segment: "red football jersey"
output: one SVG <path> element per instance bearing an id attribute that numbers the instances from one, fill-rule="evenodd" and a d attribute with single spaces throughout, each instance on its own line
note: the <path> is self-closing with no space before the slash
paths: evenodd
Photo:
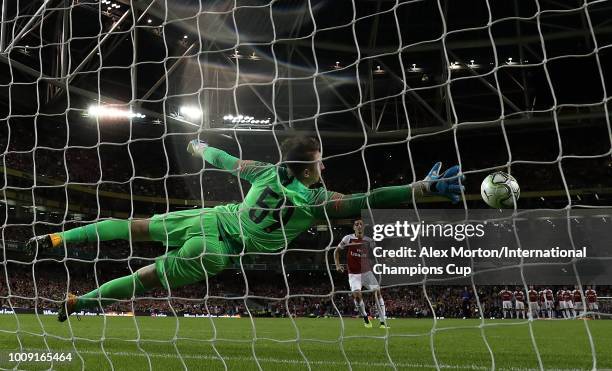
<path id="1" fill-rule="evenodd" d="M 550 302 L 554 301 L 553 300 L 553 294 L 552 290 L 548 289 L 545 289 L 544 291 L 546 300 Z"/>
<path id="2" fill-rule="evenodd" d="M 581 302 L 582 300 L 582 295 L 580 290 L 574 290 L 572 294 L 574 303 L 575 302 Z"/>
<path id="3" fill-rule="evenodd" d="M 353 234 L 344 237 L 340 243 L 340 247 L 347 247 L 347 259 L 348 273 L 353 274 L 361 274 L 372 270 L 369 257 L 370 251 L 374 244 L 373 240 L 365 235 L 362 239 L 358 238 Z"/>
<path id="4" fill-rule="evenodd" d="M 521 291 L 515 291 L 514 294 L 516 300 L 520 302 L 524 302 L 525 296 L 524 297 L 524 293 L 521 289 Z"/>
<path id="5" fill-rule="evenodd" d="M 538 299 L 540 303 L 544 303 L 545 301 L 545 294 L 543 290 L 538 292 Z"/>
<path id="6" fill-rule="evenodd" d="M 564 295 L 564 290 L 558 290 L 556 296 L 557 294 L 557 300 L 560 301 L 564 301 L 563 297 Z"/>
<path id="7" fill-rule="evenodd" d="M 567 290 L 566 290 L 564 291 L 563 292 L 563 300 L 567 302 L 571 301 L 572 297 L 572 295 L 571 291 Z"/>
<path id="8" fill-rule="evenodd" d="M 585 295 L 588 303 L 593 303 L 597 302 L 597 295 L 595 290 L 591 289 L 590 289 L 585 292 Z"/>
<path id="9" fill-rule="evenodd" d="M 530 303 L 531 302 L 537 302 L 538 298 L 538 292 L 534 290 L 529 290 L 528 294 Z"/>
<path id="10" fill-rule="evenodd" d="M 502 290 L 500 293 L 500 297 L 501 297 L 503 301 L 511 301 L 512 299 L 512 294 L 510 291 L 506 290 Z"/>

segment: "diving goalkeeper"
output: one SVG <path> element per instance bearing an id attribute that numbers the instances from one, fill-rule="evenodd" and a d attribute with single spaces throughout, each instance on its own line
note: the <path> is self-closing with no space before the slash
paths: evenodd
<path id="1" fill-rule="evenodd" d="M 316 220 L 356 217 L 368 206 L 372 208 L 397 207 L 400 203 L 412 200 L 412 193 L 417 198 L 432 195 L 443 195 L 455 202 L 459 201 L 462 189 L 459 183 L 459 166 L 453 166 L 440 176 L 441 163 L 437 163 L 424 180 L 407 185 L 378 188 L 367 194 L 363 193 L 347 195 L 329 191 L 322 187 L 310 188 L 320 182 L 321 172 L 324 168 L 321 158 L 319 141 L 305 137 L 293 137 L 282 144 L 283 165 L 279 166 L 261 162 L 241 160 L 198 140 L 191 141 L 187 148 L 189 153 L 217 167 L 229 171 L 252 184 L 242 203 L 223 205 L 195 210 L 179 211 L 156 215 L 144 220 L 106 220 L 57 233 L 33 237 L 25 245 L 32 254 L 38 249 L 55 249 L 75 243 L 94 243 L 107 240 L 158 241 L 169 247 L 177 247 L 156 259 L 155 263 L 141 268 L 134 273 L 102 284 L 99 288 L 81 296 L 69 294 L 59 310 L 58 319 L 63 322 L 72 313 L 87 309 L 109 305 L 119 300 L 131 299 L 155 288 L 174 288 L 201 281 L 220 272 L 231 263 L 232 257 L 251 252 L 274 252 L 287 246 L 293 239 L 313 225 Z"/>

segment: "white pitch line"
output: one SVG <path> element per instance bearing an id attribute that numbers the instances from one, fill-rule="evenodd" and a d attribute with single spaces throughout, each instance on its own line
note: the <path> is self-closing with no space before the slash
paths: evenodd
<path id="1" fill-rule="evenodd" d="M 299 359 L 289 359 L 262 357 L 257 357 L 258 362 L 282 364 L 306 364 L 306 361 Z M 440 368 L 445 369 L 468 370 L 488 370 L 488 367 L 473 365 L 440 365 Z M 379 362 L 351 361 L 350 364 L 355 366 L 378 367 L 390 367 L 391 363 Z M 346 362 L 322 360 L 310 360 L 309 358 L 308 363 L 312 365 L 333 366 L 347 366 Z M 220 361 L 219 357 L 211 355 L 201 355 L 181 354 L 182 359 L 192 359 L 216 361 Z M 141 352 L 118 352 L 106 351 L 107 356 L 141 357 L 146 358 L 145 354 Z M 435 369 L 436 365 L 419 364 L 394 362 L 396 367 L 415 368 L 428 368 Z M 175 353 L 155 353 L 147 352 L 148 356 L 152 358 L 178 359 L 180 357 Z M 256 357 L 228 356 L 222 356 L 225 361 L 254 361 Z M 103 355 L 101 351 L 83 350 L 79 350 L 78 354 Z M 38 350 L 29 348 L 25 351 L 36 351 Z M 74 357 L 72 362 L 77 362 L 78 358 Z"/>
<path id="2" fill-rule="evenodd" d="M 306 364 L 306 361 L 299 359 L 289 359 L 262 357 L 257 357 L 258 362 L 282 364 Z M 452 370 L 489 370 L 489 367 L 474 365 L 459 365 L 439 364 L 439 369 Z M 350 364 L 354 366 L 379 367 L 390 367 L 391 363 L 379 362 L 351 361 Z M 394 362 L 396 367 L 409 368 L 425 368 L 436 369 L 436 365 L 432 364 L 425 364 Z M 313 365 L 332 366 L 347 366 L 346 362 L 323 360 L 310 360 L 309 358 L 308 363 Z M 220 361 L 219 357 L 211 355 L 203 355 L 181 354 L 182 359 L 193 359 L 215 361 Z M 145 354 L 141 352 L 118 352 L 106 351 L 106 354 L 110 356 L 139 357 L 146 358 Z M 152 358 L 179 359 L 177 353 L 157 353 L 147 352 L 148 356 Z M 225 361 L 254 361 L 256 357 L 228 356 L 222 356 Z M 535 368 L 529 368 L 511 367 L 509 368 L 497 368 L 501 371 L 535 371 L 539 369 Z M 85 350 L 80 350 L 78 354 L 99 355 L 103 355 L 101 351 Z M 33 349 L 29 348 L 24 351 L 46 351 L 46 349 Z M 554 369 L 557 371 L 575 371 L 578 369 Z M 70 352 L 75 352 L 71 349 Z M 73 362 L 76 362 L 73 357 Z"/>
<path id="3" fill-rule="evenodd" d="M 306 361 L 299 359 L 289 359 L 262 357 L 257 357 L 258 362 L 284 364 L 306 364 Z M 474 365 L 459 365 L 439 364 L 439 369 L 452 370 L 490 370 L 490 367 Z M 379 362 L 351 361 L 350 364 L 355 366 L 378 367 L 390 367 L 391 363 Z M 396 367 L 415 368 L 427 368 L 436 369 L 436 365 L 432 364 L 424 364 L 410 363 L 394 362 Z M 313 365 L 346 366 L 346 362 L 323 360 L 310 360 L 309 358 L 308 363 Z M 181 355 L 183 359 L 219 360 L 219 357 L 209 355 Z M 145 358 L 144 354 L 140 352 L 110 352 L 105 352 L 110 356 L 127 356 L 131 357 L 138 356 Z M 223 356 L 223 360 L 238 361 L 254 361 L 256 357 L 227 356 Z M 152 358 L 178 358 L 177 354 L 173 353 L 147 353 Z M 497 370 L 504 371 L 537 371 L 537 368 L 529 368 L 511 367 L 509 368 L 497 368 Z M 78 351 L 82 354 L 103 354 L 102 352 L 89 350 L 87 351 Z M 576 371 L 575 367 L 574 369 L 554 369 L 557 371 Z"/>

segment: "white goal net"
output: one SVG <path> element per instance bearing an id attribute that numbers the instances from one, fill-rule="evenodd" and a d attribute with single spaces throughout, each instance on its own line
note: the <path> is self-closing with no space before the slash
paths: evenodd
<path id="1" fill-rule="evenodd" d="M 487 208 L 480 195 L 480 183 L 490 173 L 501 170 L 514 176 L 522 188 L 511 222 L 530 210 L 563 216 L 545 221 L 562 232 L 573 249 L 581 249 L 583 226 L 603 229 L 612 222 L 612 136 L 610 97 L 612 78 L 612 1 L 496 0 L 189 1 L 169 0 L 3 0 L 0 10 L 0 154 L 1 158 L 0 369 L 445 369 L 585 369 L 612 368 L 607 321 L 612 314 L 608 256 L 589 253 L 589 272 L 575 259 L 554 267 L 558 276 L 533 275 L 534 270 L 549 268 L 525 258 L 502 268 L 494 264 L 484 273 L 498 275 L 499 281 L 483 282 L 478 274 L 468 274 L 467 280 L 437 279 L 428 273 L 416 280 L 390 284 L 383 277 L 379 301 L 372 290 L 363 290 L 364 306 L 372 329 L 365 329 L 358 302 L 353 300 L 347 272 L 337 271 L 333 256 L 342 238 L 353 233 L 353 223 L 362 211 L 333 216 L 334 198 L 326 200 L 331 206 L 297 237 L 286 227 L 297 205 L 280 196 L 280 202 L 252 210 L 251 220 L 271 214 L 277 222 L 285 242 L 279 249 L 251 249 L 252 239 L 244 225 L 235 226 L 242 246 L 228 248 L 196 283 L 139 291 L 135 284 L 94 306 L 82 307 L 63 324 L 55 319 L 70 294 L 81 296 L 113 280 L 133 274 L 182 246 L 144 229 L 156 242 L 133 237 L 135 222 L 176 211 L 191 215 L 199 210 L 243 202 L 251 184 L 220 163 L 208 164 L 184 150 L 194 138 L 243 160 L 261 161 L 285 169 L 281 145 L 285 139 L 306 135 L 320 143 L 324 168 L 321 182 L 309 186 L 347 194 L 365 193 L 363 216 L 375 215 L 375 189 L 421 182 L 435 162 L 460 165 L 463 189 L 458 205 L 440 197 L 402 197 L 393 208 L 410 210 L 419 224 L 428 209 L 463 211 L 467 220 L 473 211 Z M 25 243 L 35 236 L 59 233 L 101 222 L 127 220 L 129 233 L 95 227 L 92 234 L 50 249 L 37 242 L 29 252 Z M 507 314 L 500 294 L 505 289 L 524 292 L 528 315 L 519 318 L 514 295 Z M 554 299 L 539 300 L 528 297 L 530 290 L 554 292 Z M 230 247 L 231 234 L 219 224 L 218 244 Z M 513 245 L 528 245 L 511 226 Z M 563 292 L 571 293 L 572 311 L 562 305 Z M 570 343 L 554 341 L 559 335 L 574 337 Z M 555 327 L 544 327 L 539 318 L 552 319 Z M 582 211 L 595 221 L 581 224 Z M 347 252 L 338 255 L 346 269 Z M 478 263 L 473 260 L 465 264 L 474 271 Z"/>

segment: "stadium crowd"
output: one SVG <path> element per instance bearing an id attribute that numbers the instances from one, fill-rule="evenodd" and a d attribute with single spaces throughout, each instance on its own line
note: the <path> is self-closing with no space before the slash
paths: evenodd
<path id="1" fill-rule="evenodd" d="M 201 163 L 187 158 L 183 143 L 167 144 L 159 140 L 150 144 L 126 141 L 90 143 L 73 140 L 66 146 L 46 147 L 44 141 L 46 128 L 38 128 L 38 146 L 35 151 L 31 136 L 32 127 L 28 125 L 10 125 L 10 135 L 0 135 L 0 166 L 24 172 L 28 177 L 8 176 L 6 187 L 33 187 L 35 173 L 40 186 L 44 181 L 88 185 L 93 188 L 94 194 L 88 196 L 70 192 L 69 199 L 70 204 L 83 203 L 88 207 L 130 211 L 131 204 L 123 201 L 115 202 L 107 197 L 95 197 L 95 191 L 107 191 L 136 196 L 228 202 L 239 201 L 241 197 L 237 179 L 226 172 L 218 171 L 208 165 L 200 177 Z M 556 135 L 534 134 L 521 134 L 516 140 L 521 146 L 511 147 L 512 159 L 524 161 L 512 166 L 511 172 L 520 181 L 522 192 L 556 190 L 564 190 L 559 166 L 555 161 L 559 152 Z M 367 147 L 364 151 L 370 187 L 405 184 L 413 180 L 406 145 Z M 333 147 L 325 154 L 334 155 L 347 151 L 346 155 L 326 160 L 325 184 L 330 188 L 343 193 L 363 192 L 368 186 L 368 179 L 361 153 L 351 153 L 350 148 Z M 584 188 L 594 189 L 608 187 L 606 180 L 612 178 L 612 160 L 608 155 L 594 158 L 567 158 L 560 163 L 569 190 Z M 508 152 L 506 145 L 498 140 L 486 141 L 469 137 L 458 143 L 465 172 L 504 165 L 499 156 L 481 156 L 492 151 Z M 588 155 L 603 153 L 610 148 L 605 138 L 589 137 L 584 133 L 571 131 L 563 135 L 563 155 Z M 429 146 L 417 141 L 412 146 L 416 176 L 424 175 L 434 161 L 457 162 L 455 145 L 452 141 L 436 143 L 436 157 L 426 160 L 421 153 L 429 153 Z M 256 159 L 273 163 L 277 161 L 277 151 L 272 149 L 252 148 L 246 155 L 253 154 Z M 56 195 L 52 189 L 36 188 L 37 195 L 49 199 L 65 199 L 63 186 Z M 466 189 L 479 189 L 479 181 L 484 175 L 467 177 Z M 142 212 L 158 212 L 167 208 L 165 203 L 150 206 Z M 348 167 L 360 175 L 347 176 Z M 2 126 L 2 133 L 8 134 L 7 126 Z M 378 166 L 382 161 L 394 166 Z M 236 154 L 238 150 L 229 148 L 228 152 Z M 67 130 L 60 125 L 56 129 L 62 131 Z M 538 207 L 544 207 L 539 199 Z"/>
<path id="2" fill-rule="evenodd" d="M 255 279 L 256 285 L 251 284 L 249 293 L 245 295 L 244 279 L 239 271 L 229 271 L 202 283 L 171 290 L 170 296 L 167 290 L 159 289 L 133 301 L 118 302 L 106 308 L 106 312 L 136 312 L 146 315 L 170 315 L 177 314 L 225 316 L 246 315 L 273 317 L 285 317 L 289 315 L 301 317 L 351 316 L 357 315 L 352 298 L 344 282 L 347 277 L 334 273 L 333 278 L 335 291 L 332 290 L 331 281 L 323 279 L 324 275 L 306 276 L 297 283 L 283 280 L 281 276 Z M 16 308 L 33 309 L 56 309 L 69 288 L 71 292 L 84 293 L 96 286 L 96 282 L 104 282 L 120 273 L 108 263 L 96 270 L 96 276 L 91 268 L 59 265 L 40 267 L 46 263 L 38 263 L 33 272 L 30 264 L 12 264 L 7 268 L 0 266 L 0 307 L 4 309 Z M 388 318 L 424 318 L 432 316 L 432 308 L 438 318 L 468 318 L 481 316 L 473 290 L 468 286 L 427 286 L 427 297 L 425 297 L 421 286 L 396 286 L 382 289 Z M 485 318 L 503 318 L 499 286 L 477 286 L 479 301 Z M 371 316 L 377 313 L 372 295 L 365 294 L 365 301 Z M 600 285 L 597 289 L 599 296 L 606 297 L 612 296 L 612 287 Z M 612 314 L 612 302 L 600 302 L 600 312 Z M 287 284 L 290 290 L 287 296 Z"/>

